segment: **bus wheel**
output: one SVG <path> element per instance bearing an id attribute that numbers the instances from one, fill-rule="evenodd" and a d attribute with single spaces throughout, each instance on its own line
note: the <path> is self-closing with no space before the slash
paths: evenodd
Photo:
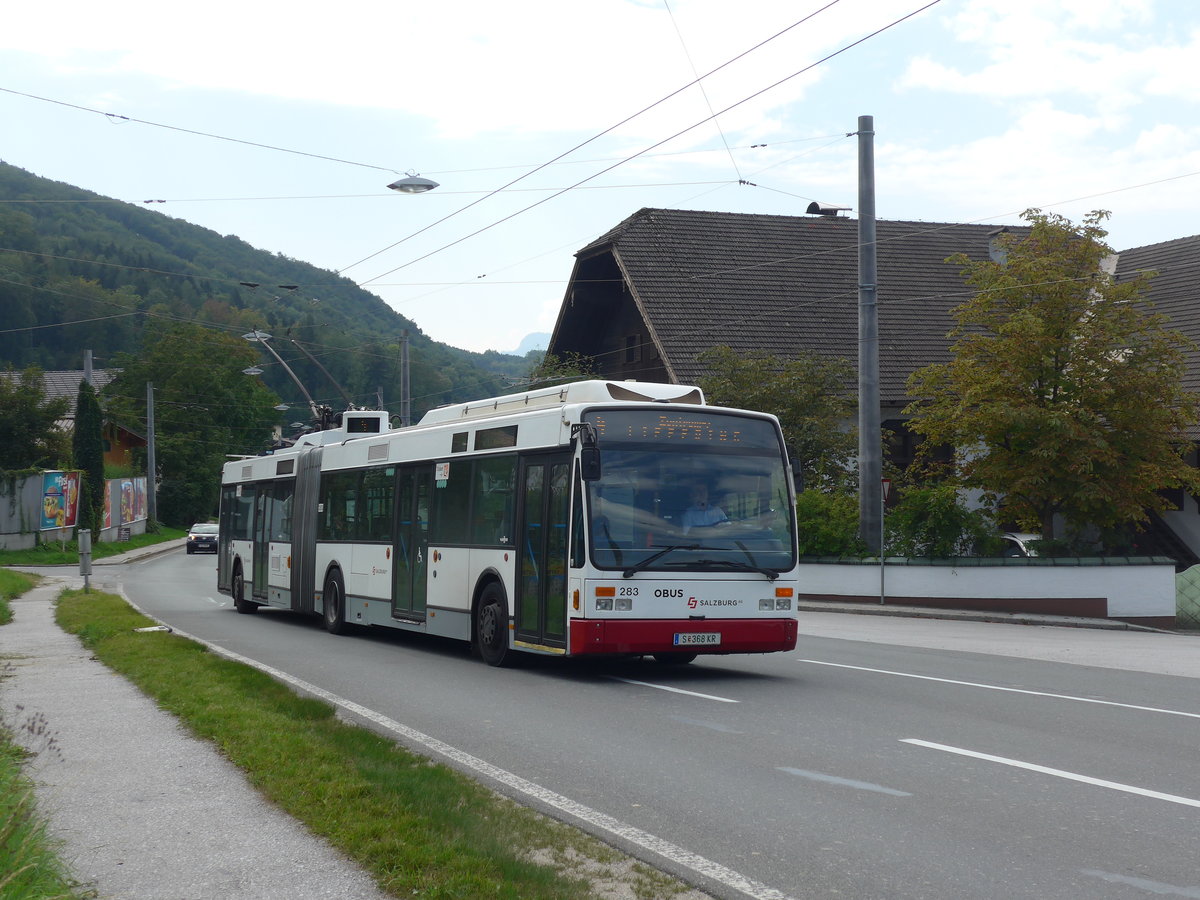
<path id="1" fill-rule="evenodd" d="M 323 594 L 323 615 L 325 628 L 329 633 L 337 635 L 344 634 L 349 630 L 345 620 L 345 593 L 343 579 L 339 572 L 335 570 L 329 576 L 325 584 Z"/>
<path id="2" fill-rule="evenodd" d="M 231 590 L 234 606 L 237 612 L 241 614 L 250 614 L 256 612 L 258 605 L 247 600 L 245 596 L 245 583 L 240 563 L 235 565 L 233 573 Z"/>
<path id="3" fill-rule="evenodd" d="M 698 654 L 694 653 L 680 652 L 653 653 L 653 658 L 657 663 L 665 665 L 682 665 L 690 663 L 696 659 Z"/>
<path id="4" fill-rule="evenodd" d="M 508 616 L 507 605 L 503 589 L 499 584 L 493 582 L 484 588 L 476 609 L 475 620 L 476 644 L 481 657 L 488 664 L 494 666 L 505 666 L 511 659 L 512 654 L 508 645 Z"/>

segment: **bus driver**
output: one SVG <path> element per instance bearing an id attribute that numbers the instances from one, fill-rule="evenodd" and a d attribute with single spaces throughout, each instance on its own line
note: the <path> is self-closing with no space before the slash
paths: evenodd
<path id="1" fill-rule="evenodd" d="M 707 527 L 729 522 L 728 518 L 722 509 L 718 506 L 710 504 L 707 485 L 701 481 L 691 486 L 689 497 L 690 505 L 683 513 L 681 523 L 685 534 L 695 527 Z"/>

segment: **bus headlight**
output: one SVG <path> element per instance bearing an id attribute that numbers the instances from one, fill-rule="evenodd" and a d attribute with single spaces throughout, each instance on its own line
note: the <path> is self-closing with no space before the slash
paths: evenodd
<path id="1" fill-rule="evenodd" d="M 774 610 L 776 607 L 776 602 L 774 598 L 760 598 L 758 605 L 759 611 Z"/>
<path id="2" fill-rule="evenodd" d="M 599 611 L 610 611 L 613 609 L 614 599 L 611 597 L 596 597 L 595 602 L 595 608 Z"/>
<path id="3" fill-rule="evenodd" d="M 618 597 L 616 600 L 615 610 L 620 611 L 632 611 L 632 597 Z"/>
<path id="4" fill-rule="evenodd" d="M 791 598 L 787 598 L 777 597 L 775 600 L 775 610 L 790 610 L 792 607 L 792 603 Z"/>

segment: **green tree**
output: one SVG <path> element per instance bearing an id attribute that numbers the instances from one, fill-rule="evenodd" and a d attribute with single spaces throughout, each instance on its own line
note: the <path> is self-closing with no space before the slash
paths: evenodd
<path id="1" fill-rule="evenodd" d="M 806 486 L 831 488 L 843 487 L 853 476 L 853 456 L 857 447 L 855 430 L 849 426 L 856 408 L 856 396 L 853 392 L 854 370 L 845 360 L 805 352 L 789 360 L 763 353 L 739 353 L 726 346 L 717 346 L 701 354 L 698 359 L 713 373 L 698 381 L 710 404 L 753 409 L 771 413 L 779 418 L 787 444 L 803 467 Z"/>
<path id="2" fill-rule="evenodd" d="M 76 411 L 72 440 L 72 451 L 74 467 L 84 473 L 80 501 L 80 524 L 92 530 L 93 535 L 98 538 L 103 521 L 105 483 L 103 453 L 103 415 L 95 389 L 85 380 L 81 380 L 77 396 Z"/>
<path id="3" fill-rule="evenodd" d="M 140 432 L 146 429 L 146 383 L 154 384 L 158 519 L 180 527 L 209 517 L 216 511 L 221 467 L 229 454 L 256 454 L 268 446 L 277 414 L 272 408 L 280 399 L 263 386 L 259 379 L 246 376 L 242 370 L 260 361 L 253 346 L 239 337 L 190 324 L 148 327 L 144 349 L 138 356 L 120 356 L 114 361 L 123 371 L 105 390 L 111 416 Z"/>
<path id="4" fill-rule="evenodd" d="M 1143 298 L 1149 275 L 1118 283 L 1101 266 L 1112 249 L 1104 243 L 1106 211 L 1092 212 L 1078 228 L 1064 218 L 1029 209 L 1024 215 L 1030 231 L 1002 237 L 1000 260 L 974 261 L 960 255 L 951 258 L 978 293 L 955 310 L 953 361 L 920 369 L 909 378 L 909 394 L 922 398 L 910 405 L 911 427 L 926 438 L 925 446 L 948 445 L 955 447 L 954 467 L 962 485 L 982 490 L 985 501 L 1003 505 L 1004 518 L 1052 540 L 1055 515 L 1062 515 L 1070 533 L 1145 521 L 1148 510 L 1160 511 L 1169 505 L 1158 491 L 1179 486 L 1200 491 L 1200 478 L 1183 460 L 1187 428 L 1197 423 L 1197 399 L 1181 387 L 1186 343 Z"/>
<path id="5" fill-rule="evenodd" d="M 529 377 L 534 388 L 555 386 L 581 380 L 597 377 L 594 359 L 579 353 L 569 352 L 562 355 L 545 353 L 531 371 Z"/>
<path id="6" fill-rule="evenodd" d="M 989 516 L 983 510 L 967 508 L 953 483 L 944 482 L 939 484 L 907 488 L 894 508 L 889 511 L 886 519 L 888 553 L 900 556 L 942 558 L 976 554 L 990 555 L 994 545 L 999 539 Z"/>
<path id="7" fill-rule="evenodd" d="M 67 398 L 48 400 L 45 395 L 43 373 L 38 367 L 30 367 L 19 375 L 10 371 L 0 378 L 0 433 L 4 438 L 0 443 L 0 470 L 11 471 L 30 469 L 64 467 L 69 457 L 69 442 L 66 434 L 58 424 L 68 414 L 69 404 Z"/>

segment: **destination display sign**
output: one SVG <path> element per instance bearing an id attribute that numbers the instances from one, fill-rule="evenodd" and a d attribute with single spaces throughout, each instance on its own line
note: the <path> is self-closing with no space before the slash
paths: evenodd
<path id="1" fill-rule="evenodd" d="M 696 410 L 660 412 L 646 409 L 620 410 L 595 410 L 584 414 L 584 419 L 595 426 L 599 443 L 618 443 L 735 446 L 746 449 L 779 449 L 779 440 L 772 423 L 747 417 Z"/>

